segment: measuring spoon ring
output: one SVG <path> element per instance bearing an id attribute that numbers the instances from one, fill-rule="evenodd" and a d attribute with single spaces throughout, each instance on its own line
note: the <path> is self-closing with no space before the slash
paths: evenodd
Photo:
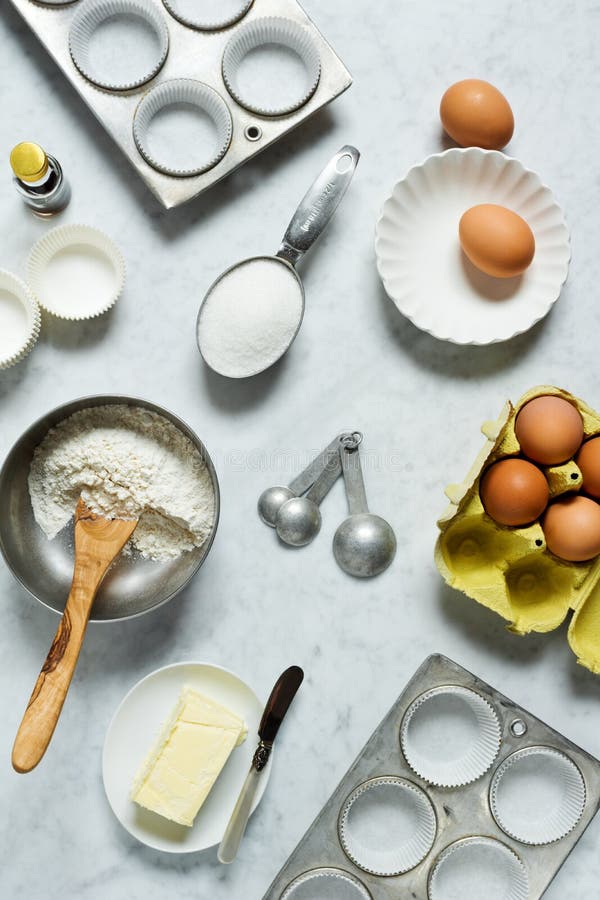
<path id="1" fill-rule="evenodd" d="M 286 486 L 277 485 L 266 489 L 258 499 L 258 512 L 262 521 L 270 527 L 275 527 L 276 518 L 280 508 L 288 500 L 306 493 L 327 465 L 331 457 L 339 456 L 339 444 L 341 435 L 337 435 L 332 442 L 313 459 L 305 469 Z"/>
<path id="2" fill-rule="evenodd" d="M 345 572 L 356 577 L 370 577 L 380 574 L 390 565 L 395 555 L 397 545 L 393 530 L 387 521 L 381 517 L 369 512 L 358 448 L 362 440 L 362 435 L 357 432 L 347 438 L 343 438 L 340 447 L 340 455 L 350 515 L 337 529 L 333 541 L 333 551 L 336 561 Z"/>
<path id="3" fill-rule="evenodd" d="M 313 540 L 320 530 L 321 526 L 321 516 L 319 505 L 330 490 L 335 482 L 341 474 L 341 461 L 339 452 L 330 457 L 324 469 L 305 496 L 289 499 L 281 507 L 276 518 L 276 530 L 279 537 L 286 544 L 297 547 L 305 546 Z"/>

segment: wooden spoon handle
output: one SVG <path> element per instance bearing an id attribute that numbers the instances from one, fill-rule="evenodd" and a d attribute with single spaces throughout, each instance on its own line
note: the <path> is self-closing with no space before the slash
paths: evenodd
<path id="1" fill-rule="evenodd" d="M 86 558 L 80 564 L 76 561 L 72 585 L 62 618 L 52 644 L 33 691 L 15 739 L 12 755 L 12 765 L 18 773 L 30 772 L 41 760 L 52 737 L 66 697 L 80 652 L 94 599 L 106 568 L 99 569 L 97 560 L 91 566 Z"/>

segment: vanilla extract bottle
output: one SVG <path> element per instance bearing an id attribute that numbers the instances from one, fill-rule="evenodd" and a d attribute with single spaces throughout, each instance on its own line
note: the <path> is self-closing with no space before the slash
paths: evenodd
<path id="1" fill-rule="evenodd" d="M 24 202 L 38 216 L 49 217 L 59 213 L 68 205 L 70 198 L 70 186 L 57 159 L 44 151 L 43 147 L 31 142 L 21 142 L 14 147 L 10 155 L 10 162 L 14 175 L 13 181 Z"/>

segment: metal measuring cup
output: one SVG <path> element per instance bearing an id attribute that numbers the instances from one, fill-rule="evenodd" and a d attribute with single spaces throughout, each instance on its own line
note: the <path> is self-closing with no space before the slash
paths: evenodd
<path id="1" fill-rule="evenodd" d="M 288 349 L 298 333 L 304 313 L 305 299 L 303 284 L 295 268 L 298 262 L 316 241 L 332 217 L 351 181 L 361 154 L 353 146 L 344 146 L 329 162 L 302 200 L 289 225 L 276 255 L 251 257 L 239 262 L 225 271 L 211 286 L 205 296 L 199 311 L 197 321 L 197 341 L 200 352 L 208 366 L 221 375 L 233 378 L 250 377 L 263 371 L 279 360 Z M 260 297 L 252 295 L 252 269 L 256 263 L 265 262 L 272 264 L 272 291 L 281 291 L 282 283 L 295 285 L 296 293 L 290 291 L 288 302 L 277 310 L 281 328 L 274 345 L 259 349 L 260 363 L 253 352 L 247 360 L 244 355 L 255 348 L 245 345 L 243 328 L 237 334 L 237 327 L 251 321 L 258 337 L 268 329 L 270 319 L 260 307 Z M 224 284 L 229 278 L 233 290 L 240 292 L 233 319 L 229 311 L 223 326 L 218 319 L 218 305 L 224 308 L 222 295 Z M 282 273 L 291 282 L 282 282 Z"/>
<path id="2" fill-rule="evenodd" d="M 371 577 L 379 574 L 389 567 L 395 556 L 397 543 L 394 532 L 389 523 L 381 517 L 369 512 L 360 460 L 359 447 L 362 441 L 362 433 L 356 432 L 342 439 L 340 446 L 340 456 L 350 514 L 336 530 L 333 541 L 333 550 L 336 561 L 345 572 L 356 577 Z"/>
<path id="3" fill-rule="evenodd" d="M 263 491 L 259 498 L 257 508 L 261 520 L 270 527 L 275 527 L 278 513 L 284 503 L 293 498 L 297 498 L 306 493 L 313 485 L 319 476 L 330 463 L 332 457 L 339 457 L 339 443 L 342 436 L 341 433 L 311 461 L 300 474 L 295 477 L 287 486 L 275 485 Z"/>

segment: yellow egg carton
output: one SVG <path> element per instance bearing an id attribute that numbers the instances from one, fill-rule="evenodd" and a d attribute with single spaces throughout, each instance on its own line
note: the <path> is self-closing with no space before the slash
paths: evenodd
<path id="1" fill-rule="evenodd" d="M 562 397 L 575 405 L 583 418 L 585 438 L 600 433 L 600 414 L 566 391 L 552 386 L 540 386 L 528 391 L 514 407 L 508 400 L 497 420 L 484 423 L 481 429 L 487 440 L 464 481 L 445 490 L 451 504 L 437 523 L 441 533 L 435 546 L 435 561 L 440 572 L 448 584 L 497 613 L 510 623 L 508 629 L 517 634 L 552 631 L 562 623 L 570 610 L 575 611 L 568 629 L 568 641 L 580 664 L 600 675 L 600 556 L 585 562 L 565 562 L 548 551 L 540 521 L 523 528 L 506 527 L 498 524 L 485 513 L 479 494 L 480 477 L 490 464 L 502 458 L 518 455 L 520 451 L 514 428 L 517 415 L 523 405 L 538 396 L 551 395 Z M 551 497 L 582 488 L 582 473 L 572 459 L 563 465 L 543 468 L 549 483 Z"/>

